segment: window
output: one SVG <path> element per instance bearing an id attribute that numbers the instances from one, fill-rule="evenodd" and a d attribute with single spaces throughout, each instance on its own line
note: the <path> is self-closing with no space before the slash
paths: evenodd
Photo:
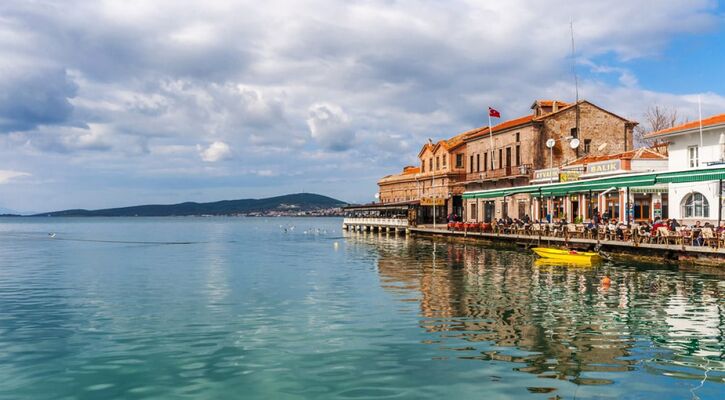
<path id="1" fill-rule="evenodd" d="M 484 153 L 484 171 L 487 171 L 488 169 L 488 152 Z"/>
<path id="2" fill-rule="evenodd" d="M 436 158 L 436 170 L 439 170 L 440 168 L 440 158 L 438 155 Z"/>
<path id="3" fill-rule="evenodd" d="M 503 168 L 503 149 L 499 149 L 498 154 L 498 168 L 501 169 Z"/>
<path id="4" fill-rule="evenodd" d="M 470 172 L 472 173 L 475 171 L 473 170 L 474 164 L 474 156 L 472 155 L 470 155 L 470 159 L 469 166 Z"/>
<path id="5" fill-rule="evenodd" d="M 570 136 L 572 136 L 574 138 L 578 138 L 578 131 L 576 127 L 575 128 L 571 128 L 570 132 Z"/>
<path id="6" fill-rule="evenodd" d="M 521 165 L 520 156 L 520 145 L 516 145 L 515 152 L 515 165 L 517 166 Z"/>
<path id="7" fill-rule="evenodd" d="M 682 215 L 686 218 L 709 218 L 709 204 L 705 196 L 698 192 L 694 192 L 686 196 L 683 201 L 682 206 Z"/>
<path id="8" fill-rule="evenodd" d="M 477 219 L 477 212 L 476 203 L 471 203 L 469 209 L 470 207 L 470 218 L 468 219 L 476 221 Z"/>
<path id="9" fill-rule="evenodd" d="M 584 153 L 590 153 L 591 143 L 591 139 L 585 139 L 584 141 L 584 145 L 583 149 Z"/>
<path id="10" fill-rule="evenodd" d="M 463 168 L 463 154 L 456 154 L 456 168 Z"/>
<path id="11" fill-rule="evenodd" d="M 698 146 L 689 146 L 688 149 L 688 153 L 689 167 L 694 168 L 699 166 L 699 151 Z"/>
<path id="12" fill-rule="evenodd" d="M 516 140 L 516 142 L 520 142 L 520 132 L 516 132 L 515 136 Z"/>
<path id="13" fill-rule="evenodd" d="M 423 160 L 422 163 L 421 168 L 421 172 L 424 173 L 425 171 L 425 160 Z"/>
<path id="14" fill-rule="evenodd" d="M 476 171 L 479 172 L 480 172 L 480 153 L 478 154 L 476 154 Z"/>
<path id="15" fill-rule="evenodd" d="M 447 163 L 447 156 L 445 153 L 442 157 L 442 163 L 443 167 L 446 167 Z"/>
<path id="16" fill-rule="evenodd" d="M 430 158 L 429 161 L 429 170 L 432 171 L 433 171 L 433 158 Z"/>

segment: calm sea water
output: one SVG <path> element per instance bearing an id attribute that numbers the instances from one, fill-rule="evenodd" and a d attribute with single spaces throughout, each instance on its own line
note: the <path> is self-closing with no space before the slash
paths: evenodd
<path id="1" fill-rule="evenodd" d="M 593 269 L 538 266 L 527 252 L 490 249 L 472 244 L 451 244 L 376 234 L 340 233 L 341 219 L 184 218 L 50 219 L 0 219 L 0 399 L 119 399 L 162 398 L 333 399 L 396 398 L 414 399 L 547 398 L 715 399 L 725 397 L 725 270 L 606 263 Z M 606 289 L 598 283 L 603 275 L 611 276 L 612 285 Z"/>

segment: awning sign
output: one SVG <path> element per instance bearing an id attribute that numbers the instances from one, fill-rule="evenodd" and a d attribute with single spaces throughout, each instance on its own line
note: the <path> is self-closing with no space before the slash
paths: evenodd
<path id="1" fill-rule="evenodd" d="M 534 180 L 538 181 L 541 180 L 549 180 L 553 181 L 558 182 L 559 178 L 559 168 L 551 168 L 547 169 L 538 170 L 534 171 Z"/>
<path id="2" fill-rule="evenodd" d="M 444 206 L 445 204 L 445 199 L 441 198 L 422 198 L 420 202 L 421 207 L 422 206 L 434 206 L 432 205 L 439 206 Z"/>
<path id="3" fill-rule="evenodd" d="M 576 171 L 564 171 L 560 173 L 559 174 L 559 181 L 562 182 L 578 181 L 580 177 L 580 172 Z"/>
<path id="4" fill-rule="evenodd" d="M 604 173 L 617 171 L 621 169 L 621 160 L 610 160 L 606 161 L 593 163 L 587 165 L 587 173 L 590 174 Z"/>

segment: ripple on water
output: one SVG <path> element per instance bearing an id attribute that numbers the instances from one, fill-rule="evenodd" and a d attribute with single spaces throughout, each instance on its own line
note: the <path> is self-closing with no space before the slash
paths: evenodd
<path id="1" fill-rule="evenodd" d="M 243 397 L 253 399 L 282 398 L 308 399 L 417 398 L 626 398 L 635 395 L 648 398 L 720 398 L 725 387 L 725 313 L 723 274 L 667 266 L 605 263 L 592 268 L 538 267 L 527 252 L 375 234 L 345 234 L 337 250 L 320 235 L 302 235 L 312 225 L 332 231 L 341 220 L 305 219 L 306 229 L 282 234 L 277 227 L 285 223 L 301 226 L 300 220 L 226 219 L 129 219 L 91 220 L 52 219 L 14 220 L 0 225 L 0 398 L 102 398 L 107 399 Z M 79 238 L 145 241 L 189 241 L 197 244 L 186 246 L 132 246 L 93 242 L 29 240 L 50 231 Z M 605 274 L 613 281 L 609 288 L 598 285 Z M 23 232 L 20 236 L 4 237 L 8 230 Z"/>

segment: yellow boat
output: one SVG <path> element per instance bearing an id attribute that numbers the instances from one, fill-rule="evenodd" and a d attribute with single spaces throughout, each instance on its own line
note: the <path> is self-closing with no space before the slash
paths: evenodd
<path id="1" fill-rule="evenodd" d="M 582 264 L 595 262 L 600 260 L 599 254 L 594 252 L 583 252 L 572 250 L 566 250 L 551 248 L 536 247 L 538 248 L 531 248 L 535 253 L 544 259 L 555 261 L 558 261 L 565 264 L 567 263 Z"/>

